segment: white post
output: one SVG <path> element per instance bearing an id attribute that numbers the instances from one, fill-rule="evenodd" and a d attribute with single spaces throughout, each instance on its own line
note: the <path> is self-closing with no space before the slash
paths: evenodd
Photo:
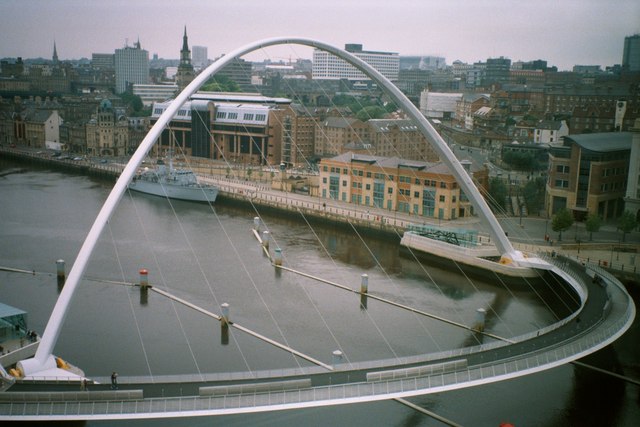
<path id="1" fill-rule="evenodd" d="M 362 274 L 361 277 L 361 284 L 360 293 L 362 294 L 366 294 L 368 291 L 368 275 L 366 274 Z"/>

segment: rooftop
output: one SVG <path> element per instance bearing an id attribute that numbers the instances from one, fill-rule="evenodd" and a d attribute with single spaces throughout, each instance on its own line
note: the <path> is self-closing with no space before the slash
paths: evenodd
<path id="1" fill-rule="evenodd" d="M 587 150 L 595 152 L 609 152 L 630 150 L 632 142 L 632 132 L 609 132 L 607 133 L 599 133 L 570 135 L 564 137 L 565 145 L 570 145 L 566 142 L 574 143 Z"/>

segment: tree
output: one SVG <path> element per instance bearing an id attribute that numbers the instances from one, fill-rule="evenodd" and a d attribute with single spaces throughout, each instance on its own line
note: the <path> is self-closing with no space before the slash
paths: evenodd
<path id="1" fill-rule="evenodd" d="M 528 181 L 523 190 L 522 194 L 529 213 L 533 213 L 534 212 L 539 213 L 539 210 L 543 207 L 544 203 L 545 191 L 545 186 L 546 182 L 544 178 L 539 177 L 532 180 Z"/>
<path id="2" fill-rule="evenodd" d="M 356 118 L 364 122 L 370 119 L 376 119 L 384 117 L 386 112 L 384 108 L 378 106 L 372 105 L 374 106 L 368 106 L 363 108 L 356 114 Z"/>
<path id="3" fill-rule="evenodd" d="M 496 211 L 505 212 L 505 200 L 507 196 L 508 191 L 506 186 L 502 179 L 495 177 L 490 180 L 489 184 L 488 195 L 488 201 L 490 206 Z"/>
<path id="4" fill-rule="evenodd" d="M 239 92 L 242 90 L 239 86 L 235 81 L 224 75 L 216 75 L 208 80 L 201 88 L 202 91 L 223 92 Z"/>
<path id="5" fill-rule="evenodd" d="M 505 150 L 502 156 L 502 160 L 516 170 L 531 171 L 539 169 L 539 163 L 537 159 L 533 153 L 510 150 Z"/>
<path id="6" fill-rule="evenodd" d="M 626 234 L 631 231 L 635 229 L 638 225 L 637 221 L 634 214 L 632 212 L 625 210 L 618 219 L 617 223 L 617 227 L 621 230 L 623 234 L 622 241 L 625 242 L 626 240 Z"/>
<path id="7" fill-rule="evenodd" d="M 128 105 L 131 110 L 133 114 L 138 115 L 143 111 L 144 105 L 139 95 L 135 95 L 130 91 L 126 91 L 120 95 L 120 96 L 124 103 Z"/>
<path id="8" fill-rule="evenodd" d="M 552 230 L 559 233 L 558 241 L 562 241 L 562 232 L 570 228 L 574 224 L 574 219 L 572 213 L 568 209 L 564 208 L 556 213 L 552 220 Z"/>
<path id="9" fill-rule="evenodd" d="M 591 213 L 587 218 L 585 224 L 586 232 L 587 230 L 590 234 L 589 240 L 591 241 L 593 232 L 598 232 L 601 226 L 601 218 L 596 214 Z"/>

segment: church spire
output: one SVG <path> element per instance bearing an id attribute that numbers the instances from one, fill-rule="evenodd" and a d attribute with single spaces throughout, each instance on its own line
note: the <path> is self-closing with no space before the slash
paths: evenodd
<path id="1" fill-rule="evenodd" d="M 192 64 L 191 63 L 191 53 L 188 46 L 188 38 L 187 33 L 186 26 L 185 24 L 184 31 L 183 40 L 183 44 L 181 52 L 181 64 L 188 65 Z"/>
<path id="2" fill-rule="evenodd" d="M 56 45 L 56 43 L 54 39 L 53 54 L 52 59 L 54 64 L 57 64 L 59 60 L 58 57 Z"/>
<path id="3" fill-rule="evenodd" d="M 185 24 L 183 39 L 183 44 L 182 49 L 180 52 L 180 64 L 179 64 L 176 76 L 176 81 L 179 91 L 181 91 L 194 79 L 195 75 L 194 69 L 191 63 L 191 53 L 188 46 L 188 39 L 187 32 Z"/>

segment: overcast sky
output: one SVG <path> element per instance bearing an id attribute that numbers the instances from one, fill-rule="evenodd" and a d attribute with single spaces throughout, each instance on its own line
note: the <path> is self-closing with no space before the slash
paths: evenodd
<path id="1" fill-rule="evenodd" d="M 362 43 L 365 50 L 390 51 L 405 55 L 423 54 L 445 56 L 448 65 L 457 59 L 467 62 L 483 61 L 490 57 L 505 56 L 513 61 L 543 59 L 563 70 L 571 69 L 574 64 L 604 66 L 621 63 L 624 36 L 640 33 L 640 0 L 289 0 L 0 0 L 0 57 L 51 57 L 54 39 L 60 59 L 90 58 L 92 53 L 112 53 L 127 42 L 131 45 L 139 38 L 143 48 L 163 58 L 178 59 L 184 29 L 187 25 L 189 44 L 207 46 L 210 59 L 257 40 L 281 36 L 295 36 L 318 39 L 340 48 L 346 43 Z M 310 56 L 308 49 L 282 46 L 248 58 L 256 60 L 266 57 L 274 60 Z"/>

